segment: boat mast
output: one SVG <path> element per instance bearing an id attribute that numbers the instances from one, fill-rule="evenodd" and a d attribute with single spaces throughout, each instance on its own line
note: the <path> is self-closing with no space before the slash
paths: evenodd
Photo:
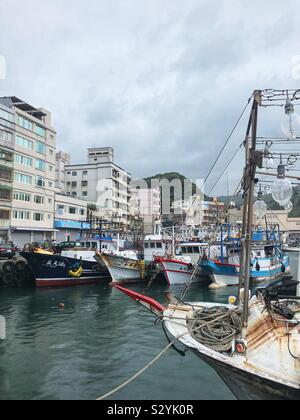
<path id="1" fill-rule="evenodd" d="M 250 276 L 251 255 L 252 245 L 254 205 L 256 178 L 256 171 L 258 164 L 258 155 L 256 151 L 258 117 L 258 108 L 261 103 L 261 91 L 255 91 L 252 108 L 245 141 L 246 157 L 246 165 L 244 173 L 244 182 L 243 180 L 244 194 L 243 223 L 241 242 L 241 267 L 239 287 L 239 298 L 240 300 L 241 290 L 244 283 L 243 325 L 246 329 L 248 324 L 249 308 Z"/>

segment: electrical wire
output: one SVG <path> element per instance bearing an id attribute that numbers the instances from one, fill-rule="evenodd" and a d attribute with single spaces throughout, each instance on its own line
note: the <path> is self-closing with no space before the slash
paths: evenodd
<path id="1" fill-rule="evenodd" d="M 236 157 L 243 146 L 244 143 L 241 143 L 241 144 L 233 156 L 228 163 L 224 170 L 219 177 L 210 191 L 208 195 L 210 196 L 210 195 L 214 190 L 226 172 Z"/>
<path id="2" fill-rule="evenodd" d="M 217 157 L 208 174 L 205 179 L 205 182 L 203 183 L 206 183 L 217 164 L 220 158 L 228 144 L 232 137 L 236 129 L 243 117 L 250 103 L 253 96 L 252 94 L 238 119 L 225 143 L 222 148 Z"/>

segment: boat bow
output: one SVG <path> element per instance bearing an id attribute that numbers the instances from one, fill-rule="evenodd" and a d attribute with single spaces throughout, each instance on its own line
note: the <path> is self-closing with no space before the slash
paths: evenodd
<path id="1" fill-rule="evenodd" d="M 112 286 L 114 287 L 132 299 L 152 313 L 156 316 L 162 316 L 162 315 L 166 309 L 165 307 L 153 299 L 144 295 L 134 292 L 130 290 L 117 285 Z"/>

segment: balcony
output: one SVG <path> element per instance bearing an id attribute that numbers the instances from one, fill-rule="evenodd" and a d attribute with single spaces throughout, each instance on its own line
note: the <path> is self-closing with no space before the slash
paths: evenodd
<path id="1" fill-rule="evenodd" d="M 12 199 L 12 188 L 4 185 L 0 185 L 0 200 L 5 201 L 11 201 Z"/>
<path id="2" fill-rule="evenodd" d="M 9 167 L 4 165 L 0 165 L 0 180 L 8 182 L 12 182 L 13 180 L 13 170 Z"/>
<path id="3" fill-rule="evenodd" d="M 0 148 L 0 161 L 9 162 L 9 163 L 13 162 L 13 153 L 11 152 Z M 1 145 L 1 140 L 0 143 Z"/>

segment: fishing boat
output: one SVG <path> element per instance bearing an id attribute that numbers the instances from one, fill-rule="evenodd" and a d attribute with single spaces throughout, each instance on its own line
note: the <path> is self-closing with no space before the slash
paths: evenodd
<path id="1" fill-rule="evenodd" d="M 211 303 L 198 302 L 187 304 L 178 301 L 173 297 L 172 302 L 167 307 L 150 298 L 117 286 L 119 290 L 133 299 L 162 320 L 162 324 L 170 343 L 174 342 L 174 348 L 180 344 L 186 349 L 191 350 L 194 354 L 213 368 L 239 400 L 300 400 L 300 298 L 288 298 L 280 299 L 281 284 L 277 283 L 275 287 L 271 285 L 262 292 L 260 289 L 250 302 L 248 327 L 243 333 L 242 308 L 231 304 L 226 305 Z"/>
<path id="2" fill-rule="evenodd" d="M 280 231 L 276 232 L 275 229 L 280 228 L 273 226 L 271 231 L 258 231 L 253 234 L 252 243 L 252 250 L 250 272 L 250 277 L 253 282 L 273 281 L 286 275 L 290 272 L 290 267 L 289 256 L 282 251 L 282 247 Z M 199 270 L 204 275 L 208 276 L 212 281 L 211 288 L 216 288 L 230 286 L 235 286 L 239 285 L 240 271 L 241 271 L 240 262 L 240 252 L 241 250 L 239 238 L 233 238 L 228 235 L 225 240 L 222 233 L 220 245 L 221 255 L 214 258 L 210 258 L 209 254 L 204 256 L 199 262 Z M 230 225 L 224 225 L 222 228 L 230 229 Z"/>
<path id="3" fill-rule="evenodd" d="M 176 285 L 180 285 L 185 284 L 189 282 L 195 283 L 201 281 L 201 277 L 197 273 L 197 268 L 191 263 L 191 259 L 184 257 L 179 256 L 173 257 L 156 257 L 154 262 L 158 265 L 158 270 L 164 273 L 167 280 L 169 286 Z"/>
<path id="4" fill-rule="evenodd" d="M 144 280 L 145 274 L 145 265 L 144 261 L 139 259 L 137 253 L 134 251 L 117 251 L 113 252 L 97 252 L 95 256 L 96 261 L 100 264 L 104 264 L 109 272 L 112 280 L 112 283 L 117 284 L 135 283 Z"/>
<path id="5" fill-rule="evenodd" d="M 103 281 L 109 281 L 110 277 L 106 269 L 100 266 L 95 260 L 91 261 L 80 259 L 66 257 L 42 250 L 35 250 L 37 251 L 25 252 L 21 252 L 20 254 L 28 263 L 35 277 L 36 287 L 60 287 L 81 285 L 97 283 Z"/>

